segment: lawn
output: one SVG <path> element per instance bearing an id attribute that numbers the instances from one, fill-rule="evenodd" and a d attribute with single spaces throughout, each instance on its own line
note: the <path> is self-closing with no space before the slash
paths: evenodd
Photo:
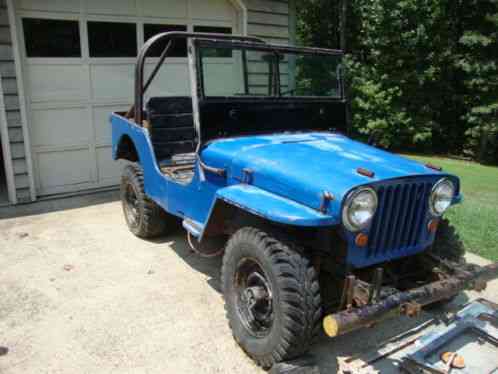
<path id="1" fill-rule="evenodd" d="M 440 166 L 443 170 L 456 175 L 461 179 L 464 201 L 459 205 L 452 207 L 445 215 L 457 229 L 459 235 L 468 250 L 490 260 L 498 261 L 498 167 L 485 166 L 470 162 L 437 157 L 415 156 L 410 155 L 409 157 L 424 162 Z"/>

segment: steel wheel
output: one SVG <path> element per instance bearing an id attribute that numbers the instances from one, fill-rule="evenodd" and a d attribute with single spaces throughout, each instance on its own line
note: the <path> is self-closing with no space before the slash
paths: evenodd
<path id="1" fill-rule="evenodd" d="M 237 298 L 236 300 L 237 308 L 241 321 L 246 329 L 255 337 L 262 337 L 268 334 L 272 326 L 274 316 L 272 290 L 268 278 L 259 264 L 256 260 L 249 258 L 244 258 L 239 263 L 235 275 L 235 285 Z"/>
<path id="2" fill-rule="evenodd" d="M 298 357 L 307 351 L 320 330 L 321 312 L 321 302 L 318 278 L 310 258 L 297 247 L 293 245 L 282 236 L 272 235 L 252 227 L 244 227 L 235 232 L 227 243 L 223 260 L 221 280 L 228 321 L 234 337 L 244 351 L 262 367 L 268 368 L 277 363 Z"/>
<path id="3" fill-rule="evenodd" d="M 121 180 L 120 193 L 125 220 L 131 232 L 137 236 L 143 238 L 151 238 L 163 234 L 168 223 L 172 221 L 168 215 L 153 201 L 146 196 L 144 189 L 144 177 L 140 165 L 136 164 L 129 164 L 124 168 Z"/>

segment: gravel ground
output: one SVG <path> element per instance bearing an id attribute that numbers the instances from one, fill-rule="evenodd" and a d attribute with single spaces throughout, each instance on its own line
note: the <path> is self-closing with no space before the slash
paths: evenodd
<path id="1" fill-rule="evenodd" d="M 219 284 L 220 259 L 209 260 L 198 258 L 188 250 L 182 232 L 154 241 L 140 240 L 127 231 L 115 192 L 48 201 L 14 208 L 0 208 L 0 346 L 8 349 L 6 355 L 0 348 L 0 373 L 249 373 L 263 373 L 239 349 L 232 338 L 225 319 Z M 383 323 L 373 329 L 365 330 L 332 340 L 323 337 L 312 351 L 323 373 L 336 373 L 336 357 L 369 351 L 378 343 L 431 317 L 425 313 L 418 319 L 401 318 Z M 481 296 L 498 303 L 498 282 L 494 281 Z M 396 372 L 395 363 L 388 360 L 383 363 L 383 373 Z M 463 302 L 477 295 L 471 293 L 458 297 L 457 302 Z M 469 254 L 469 261 L 483 263 L 482 259 Z"/>

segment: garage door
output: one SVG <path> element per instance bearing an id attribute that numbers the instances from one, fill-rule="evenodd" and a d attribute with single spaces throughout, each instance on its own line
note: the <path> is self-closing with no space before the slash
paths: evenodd
<path id="1" fill-rule="evenodd" d="M 132 102 L 135 58 L 140 47 L 147 38 L 161 31 L 175 30 L 231 33 L 237 31 L 236 11 L 229 0 L 21 0 L 15 1 L 25 80 L 25 88 L 35 179 L 38 195 L 72 192 L 115 185 L 119 180 L 120 166 L 111 159 L 111 140 L 108 119 L 110 112 L 127 110 Z M 151 95 L 190 94 L 185 44 L 179 43 L 175 47 L 174 54 L 160 73 L 150 91 Z M 153 66 L 154 59 L 150 59 L 147 68 L 149 73 Z"/>

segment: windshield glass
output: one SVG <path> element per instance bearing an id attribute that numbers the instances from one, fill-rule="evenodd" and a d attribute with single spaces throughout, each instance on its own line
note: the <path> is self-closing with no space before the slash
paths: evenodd
<path id="1" fill-rule="evenodd" d="M 218 45 L 200 45 L 198 51 L 200 60 L 202 85 L 205 97 L 249 96 L 268 97 L 305 97 L 342 98 L 340 74 L 341 55 L 306 51 L 295 51 L 284 48 L 266 46 L 262 48 L 254 47 L 238 47 L 227 43 Z"/>

